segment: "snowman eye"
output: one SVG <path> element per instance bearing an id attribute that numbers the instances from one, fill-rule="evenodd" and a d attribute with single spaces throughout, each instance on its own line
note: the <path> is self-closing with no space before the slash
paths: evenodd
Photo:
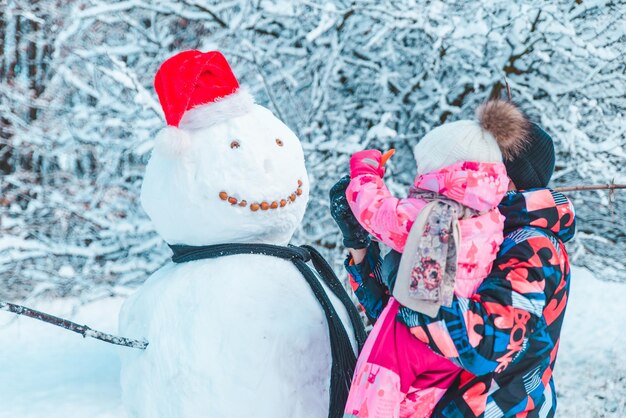
<path id="1" fill-rule="evenodd" d="M 239 141 L 235 140 L 233 140 L 230 145 L 231 149 L 235 149 L 240 148 L 240 144 Z"/>
<path id="2" fill-rule="evenodd" d="M 281 147 L 284 145 L 283 141 L 281 139 L 277 138 L 276 137 L 276 141 L 275 139 L 277 145 Z"/>

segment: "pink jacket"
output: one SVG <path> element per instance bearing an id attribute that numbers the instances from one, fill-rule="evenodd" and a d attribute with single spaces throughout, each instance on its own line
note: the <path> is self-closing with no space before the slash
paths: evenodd
<path id="1" fill-rule="evenodd" d="M 391 297 L 387 306 L 378 319 L 359 356 L 343 417 L 348 418 L 423 418 L 431 416 L 433 409 L 460 372 L 460 368 L 447 359 L 436 354 L 424 343 L 415 338 L 408 327 L 395 319 L 400 305 Z M 414 187 L 435 192 L 483 213 L 478 216 L 460 221 L 461 233 L 461 245 L 459 250 L 455 293 L 462 297 L 471 297 L 488 274 L 503 238 L 503 217 L 497 208 L 507 189 L 508 181 L 504 164 L 461 162 L 416 178 Z M 398 199 L 392 196 L 379 175 L 371 173 L 354 176 L 346 192 L 349 205 L 359 221 L 370 233 L 395 250 L 402 252 L 414 220 L 428 202 L 415 198 Z"/>
<path id="2" fill-rule="evenodd" d="M 509 181 L 504 164 L 495 163 L 459 162 L 439 170 L 416 177 L 414 187 L 443 195 L 475 210 L 480 211 L 482 215 L 460 221 L 461 233 L 461 245 L 459 250 L 455 293 L 462 297 L 469 297 L 474 294 L 482 281 L 489 273 L 499 247 L 503 240 L 503 229 L 504 219 L 497 207 L 507 191 Z M 348 187 L 346 194 L 349 205 L 356 217 L 366 230 L 383 243 L 402 253 L 407 238 L 415 219 L 428 202 L 417 198 L 399 198 L 393 197 L 380 177 L 374 174 L 363 174 L 353 178 Z"/>

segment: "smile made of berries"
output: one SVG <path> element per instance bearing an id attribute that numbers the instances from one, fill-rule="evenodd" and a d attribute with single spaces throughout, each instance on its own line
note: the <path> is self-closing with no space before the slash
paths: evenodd
<path id="1" fill-rule="evenodd" d="M 258 211 L 259 209 L 265 211 L 272 209 L 276 209 L 284 207 L 288 204 L 293 203 L 303 193 L 302 188 L 303 182 L 298 179 L 298 186 L 295 192 L 291 193 L 288 197 L 279 200 L 275 200 L 271 202 L 263 201 L 259 203 L 251 203 L 249 206 L 250 210 L 254 212 Z M 229 203 L 234 206 L 247 207 L 248 205 L 247 200 L 240 200 L 235 197 L 230 196 L 227 192 L 223 191 L 219 193 L 219 198 L 224 201 Z"/>

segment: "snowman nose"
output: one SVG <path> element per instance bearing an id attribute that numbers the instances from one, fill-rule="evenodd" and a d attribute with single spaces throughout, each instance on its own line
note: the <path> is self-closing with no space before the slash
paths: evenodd
<path id="1" fill-rule="evenodd" d="M 270 174 L 274 172 L 274 164 L 271 159 L 267 158 L 266 158 L 263 163 L 264 171 L 265 169 L 266 174 Z"/>

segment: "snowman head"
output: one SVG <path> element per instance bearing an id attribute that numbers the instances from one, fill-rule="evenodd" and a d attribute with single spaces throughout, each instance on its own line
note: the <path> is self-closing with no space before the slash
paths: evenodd
<path id="1" fill-rule="evenodd" d="M 302 148 L 297 136 L 267 109 L 254 103 L 252 97 L 239 86 L 225 58 L 218 52 L 185 51 L 167 60 L 160 68 L 155 79 L 155 86 L 169 125 L 159 133 L 144 179 L 141 195 L 142 205 L 152 220 L 158 233 L 170 244 L 205 245 L 224 243 L 264 243 L 282 245 L 287 244 L 303 217 L 308 199 L 309 185 Z"/>

